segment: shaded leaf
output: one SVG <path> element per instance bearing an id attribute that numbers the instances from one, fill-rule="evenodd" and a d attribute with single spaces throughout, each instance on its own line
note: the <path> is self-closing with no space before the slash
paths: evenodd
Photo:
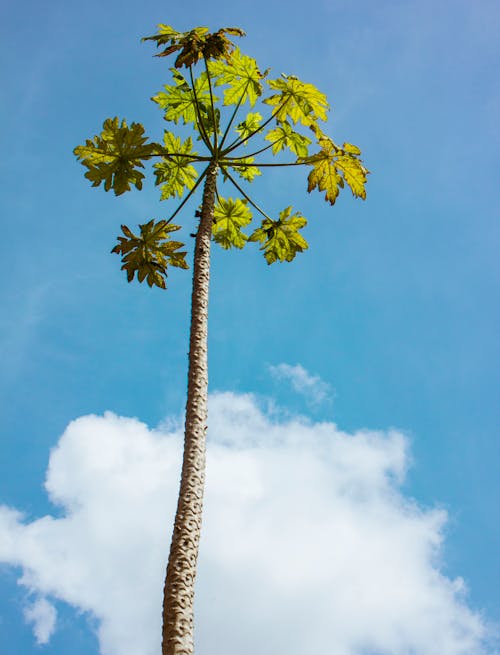
<path id="1" fill-rule="evenodd" d="M 156 180 L 156 184 L 161 186 L 161 201 L 176 196 L 180 197 L 183 195 L 185 188 L 192 190 L 198 176 L 198 172 L 190 163 L 194 160 L 188 155 L 195 155 L 196 153 L 192 151 L 192 141 L 189 136 L 183 144 L 180 138 L 165 130 L 164 137 L 164 143 L 167 151 L 174 153 L 185 153 L 185 157 L 181 154 L 176 154 L 169 157 L 163 157 L 162 160 L 154 165 Z"/>
<path id="2" fill-rule="evenodd" d="M 288 207 L 281 212 L 278 220 L 276 222 L 266 217 L 262 222 L 261 227 L 256 229 L 247 240 L 261 243 L 261 250 L 263 250 L 265 258 L 269 265 L 277 261 L 291 261 L 295 258 L 296 254 L 308 248 L 308 244 L 302 235 L 297 231 L 307 225 L 307 220 L 299 213 L 291 214 L 291 207 Z"/>
<path id="3" fill-rule="evenodd" d="M 152 220 L 147 223 L 139 226 L 140 230 L 140 236 L 135 236 L 127 226 L 122 225 L 122 231 L 125 237 L 118 236 L 118 244 L 110 251 L 122 256 L 122 265 L 121 269 L 126 271 L 128 283 L 132 281 L 137 273 L 138 282 L 146 280 L 149 287 L 156 286 L 166 289 L 167 265 L 188 269 L 188 265 L 185 260 L 186 252 L 178 252 L 178 249 L 184 246 L 182 242 L 170 240 L 170 232 L 178 230 L 180 226 L 169 224 L 164 219 L 157 222 Z"/>
<path id="4" fill-rule="evenodd" d="M 116 196 L 130 190 L 132 184 L 138 189 L 142 189 L 142 181 L 145 175 L 137 169 L 144 167 L 143 161 L 148 160 L 156 151 L 159 145 L 152 143 L 147 143 L 143 125 L 139 123 L 132 123 L 129 128 L 125 120 L 120 121 L 117 116 L 113 119 L 105 119 L 102 134 L 94 136 L 92 140 L 86 140 L 85 145 L 76 147 L 73 152 L 83 165 L 89 169 L 84 176 L 92 182 L 92 186 L 96 187 L 103 183 L 105 191 L 113 189 Z"/>
<path id="5" fill-rule="evenodd" d="M 198 27 L 186 32 L 178 32 L 168 25 L 159 24 L 157 34 L 143 38 L 142 41 L 155 41 L 158 48 L 165 46 L 164 50 L 156 55 L 160 57 L 167 56 L 175 52 L 181 51 L 175 61 L 175 68 L 188 67 L 198 62 L 201 58 L 212 59 L 224 59 L 228 62 L 235 46 L 225 35 L 236 36 L 244 36 L 245 32 L 238 28 L 223 28 L 213 33 L 209 33 L 207 27 Z"/>
<path id="6" fill-rule="evenodd" d="M 247 205 L 247 200 L 227 198 L 229 199 L 220 198 L 214 209 L 214 222 L 212 228 L 212 232 L 214 240 L 227 250 L 232 247 L 243 248 L 248 238 L 241 230 L 241 227 L 248 225 L 252 219 L 252 214 Z"/>

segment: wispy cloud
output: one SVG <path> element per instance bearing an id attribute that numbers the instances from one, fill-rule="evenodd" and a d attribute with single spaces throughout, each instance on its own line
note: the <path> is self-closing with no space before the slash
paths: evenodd
<path id="1" fill-rule="evenodd" d="M 279 419 L 262 410 L 252 395 L 221 393 L 211 396 L 206 500 L 196 600 L 197 640 L 207 655 L 300 654 L 329 650 L 337 655 L 407 655 L 485 655 L 493 652 L 484 644 L 487 632 L 483 618 L 468 607 L 463 580 L 447 578 L 440 569 L 445 512 L 420 508 L 400 491 L 408 463 L 408 442 L 401 433 L 363 431 L 348 435 L 331 423 L 314 423 L 297 418 Z M 23 568 L 20 583 L 43 600 L 29 611 L 38 641 L 48 640 L 56 617 L 47 603 L 57 598 L 97 618 L 99 644 L 102 655 L 153 655 L 159 651 L 162 587 L 178 484 L 182 442 L 180 429 L 153 430 L 136 420 L 108 413 L 103 416 L 83 416 L 69 425 L 51 454 L 45 485 L 50 498 L 66 512 L 60 519 L 48 516 L 29 522 L 13 509 L 0 506 L 0 561 Z"/>
<path id="2" fill-rule="evenodd" d="M 299 364 L 293 366 L 282 362 L 281 364 L 269 366 L 270 373 L 277 379 L 289 381 L 293 389 L 297 392 L 306 397 L 310 404 L 317 405 L 333 398 L 333 391 L 330 385 L 324 381 L 318 376 L 310 374 L 306 369 Z"/>
<path id="3" fill-rule="evenodd" d="M 39 598 L 32 605 L 27 605 L 24 609 L 24 617 L 28 623 L 33 623 L 33 630 L 37 644 L 42 645 L 48 643 L 55 629 L 56 624 L 57 614 L 55 607 L 44 598 Z"/>

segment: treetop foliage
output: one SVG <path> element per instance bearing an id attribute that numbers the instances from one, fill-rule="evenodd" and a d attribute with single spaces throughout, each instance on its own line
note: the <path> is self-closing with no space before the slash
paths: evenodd
<path id="1" fill-rule="evenodd" d="M 148 140 L 142 124 L 111 118 L 105 119 L 102 132 L 75 149 L 74 153 L 87 169 L 85 175 L 95 187 L 103 184 L 105 191 L 113 190 L 116 196 L 130 190 L 132 185 L 141 190 L 144 177 L 144 162 L 156 157 L 153 167 L 156 185 L 160 186 L 161 200 L 184 198 L 169 218 L 140 225 L 140 236 L 136 236 L 124 225 L 113 252 L 122 255 L 122 266 L 130 282 L 136 274 L 139 281 L 164 288 L 168 265 L 187 268 L 181 242 L 170 241 L 170 232 L 179 229 L 172 221 L 202 182 L 210 166 L 217 166 L 222 174 L 222 184 L 231 184 L 239 197 L 221 197 L 218 185 L 213 220 L 213 240 L 225 249 L 242 248 L 249 242 L 258 242 L 268 264 L 293 260 L 297 253 L 309 248 L 300 231 L 308 221 L 289 206 L 281 212 L 277 220 L 269 216 L 253 200 L 235 177 L 250 183 L 267 167 L 304 166 L 309 167 L 307 191 L 319 190 L 332 206 L 342 189 L 348 186 L 354 196 L 364 199 L 368 171 L 363 165 L 360 148 L 349 143 L 338 145 L 322 130 L 320 123 L 327 122 L 329 107 L 327 97 L 314 86 L 291 75 L 282 75 L 276 79 L 268 79 L 269 70 L 262 72 L 254 59 L 242 53 L 228 37 L 245 35 L 240 28 L 224 28 L 210 34 L 206 26 L 180 33 L 166 25 L 159 25 L 157 34 L 142 39 L 155 42 L 162 51 L 156 56 L 163 57 L 176 53 L 175 66 L 170 68 L 171 80 L 152 99 L 162 111 L 165 122 L 176 125 L 180 122 L 192 130 L 192 135 L 183 141 L 179 135 L 165 129 L 161 143 Z M 254 211 L 262 216 L 261 225 L 248 235 L 242 230 L 252 223 Z M 194 142 L 199 142 L 202 152 L 194 148 Z M 278 157 L 277 161 L 269 161 L 269 155 Z M 260 100 L 260 112 L 254 109 Z M 242 116 L 245 106 L 251 110 Z"/>
<path id="2" fill-rule="evenodd" d="M 184 65 L 187 69 L 202 59 L 206 60 L 223 58 L 228 62 L 235 45 L 227 38 L 226 34 L 233 36 L 245 36 L 245 32 L 239 28 L 223 28 L 214 33 L 210 33 L 206 27 L 198 27 L 186 32 L 178 32 L 169 26 L 160 23 L 157 34 L 142 38 L 143 42 L 149 40 L 156 42 L 157 47 L 166 46 L 164 50 L 155 56 L 162 57 L 167 56 L 177 51 L 181 51 L 175 61 L 175 67 L 180 68 Z"/>

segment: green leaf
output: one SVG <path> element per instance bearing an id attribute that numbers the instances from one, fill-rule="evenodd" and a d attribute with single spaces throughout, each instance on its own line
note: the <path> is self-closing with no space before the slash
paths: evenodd
<path id="1" fill-rule="evenodd" d="M 163 220 L 156 222 L 152 220 L 147 223 L 139 226 L 140 230 L 140 236 L 135 236 L 127 226 L 122 225 L 122 231 L 125 237 L 118 236 L 118 243 L 111 252 L 122 255 L 122 265 L 121 269 L 126 271 L 128 283 L 132 281 L 137 273 L 138 282 L 146 281 L 150 287 L 155 286 L 166 289 L 167 265 L 188 269 L 188 265 L 185 260 L 186 252 L 178 252 L 178 249 L 184 246 L 182 242 L 170 240 L 170 232 L 178 230 L 180 226 L 170 224 Z"/>
<path id="2" fill-rule="evenodd" d="M 244 121 L 240 122 L 235 129 L 241 139 L 245 139 L 252 135 L 256 131 L 260 125 L 262 118 L 261 114 L 257 112 L 253 113 L 248 113 Z"/>
<path id="3" fill-rule="evenodd" d="M 284 121 L 283 123 L 279 123 L 277 127 L 269 132 L 265 137 L 265 139 L 273 143 L 272 150 L 273 154 L 275 154 L 287 147 L 299 157 L 306 157 L 308 154 L 308 146 L 311 142 L 311 140 L 297 132 L 294 131 L 288 121 Z"/>
<path id="4" fill-rule="evenodd" d="M 237 160 L 238 164 L 239 165 L 235 166 L 231 163 L 231 159 L 223 164 L 227 165 L 237 172 L 240 177 L 252 183 L 255 177 L 262 175 L 261 170 L 257 166 L 253 165 L 254 157 L 248 157 L 242 158 L 242 157 Z"/>
<path id="5" fill-rule="evenodd" d="M 142 189 L 142 181 L 145 175 L 137 168 L 144 168 L 143 162 L 151 157 L 159 146 L 153 143 L 147 143 L 143 125 L 139 123 L 132 123 L 129 129 L 125 120 L 120 121 L 117 116 L 113 119 L 105 119 L 102 134 L 94 136 L 92 140 L 86 140 L 85 145 L 76 147 L 73 152 L 83 165 L 89 169 L 84 176 L 92 182 L 92 186 L 97 187 L 104 182 L 104 191 L 114 190 L 115 195 L 120 195 L 130 190 L 132 184 L 138 189 Z"/>
<path id="6" fill-rule="evenodd" d="M 208 80 L 206 73 L 202 72 L 195 80 L 195 86 L 196 96 L 188 82 L 180 72 L 175 69 L 170 69 L 174 78 L 175 85 L 164 85 L 165 92 L 160 92 L 152 98 L 165 112 L 164 118 L 177 124 L 179 119 L 183 119 L 184 124 L 197 122 L 196 100 L 197 98 L 200 113 L 207 115 L 210 104 L 210 94 Z M 219 98 L 214 98 L 215 102 Z"/>
<path id="7" fill-rule="evenodd" d="M 366 198 L 365 186 L 369 172 L 364 166 L 359 156 L 361 150 L 351 144 L 344 144 L 343 148 L 338 147 L 330 138 L 322 134 L 319 130 L 315 130 L 321 150 L 312 156 L 300 159 L 303 163 L 312 165 L 313 169 L 308 176 L 308 193 L 317 188 L 325 193 L 325 200 L 334 204 L 341 188 L 347 183 L 355 197 Z"/>
<path id="8" fill-rule="evenodd" d="M 329 108 L 326 96 L 311 84 L 304 83 L 294 76 L 282 75 L 282 78 L 268 81 L 269 86 L 279 92 L 264 100 L 263 102 L 279 109 L 274 116 L 279 122 L 283 123 L 289 118 L 295 123 L 299 122 L 306 126 L 314 125 L 318 119 L 326 121 L 327 117 L 326 112 Z"/>
<path id="9" fill-rule="evenodd" d="M 176 196 L 180 197 L 183 195 L 185 188 L 192 189 L 198 176 L 198 172 L 190 163 L 194 160 L 188 155 L 195 155 L 196 153 L 192 151 L 192 141 L 190 136 L 183 144 L 180 138 L 165 130 L 164 137 L 164 142 L 167 151 L 174 153 L 185 153 L 185 157 L 181 154 L 177 154 L 167 157 L 163 157 L 162 160 L 154 165 L 156 180 L 156 184 L 161 186 L 161 201 Z"/>
<path id="10" fill-rule="evenodd" d="M 247 200 L 227 198 L 229 199 L 220 198 L 214 209 L 214 222 L 212 227 L 213 239 L 225 249 L 234 247 L 239 248 L 243 248 L 248 238 L 241 230 L 241 227 L 248 225 L 252 219 L 252 214 L 247 205 Z"/>
<path id="11" fill-rule="evenodd" d="M 262 221 L 261 227 L 256 229 L 249 238 L 248 241 L 260 242 L 267 263 L 271 264 L 277 261 L 291 261 L 295 258 L 296 254 L 308 248 L 308 244 L 298 230 L 302 228 L 307 224 L 307 220 L 299 213 L 291 214 L 291 207 L 288 207 L 281 212 L 278 221 L 266 218 Z"/>
<path id="12" fill-rule="evenodd" d="M 262 93 L 262 75 L 254 59 L 242 54 L 237 47 L 228 62 L 218 61 L 211 62 L 209 66 L 210 75 L 215 79 L 215 86 L 228 85 L 229 88 L 224 90 L 224 105 L 235 105 L 249 101 L 252 107 L 258 98 Z"/>
<path id="13" fill-rule="evenodd" d="M 164 50 L 156 55 L 162 58 L 180 50 L 175 62 L 175 68 L 188 67 L 198 62 L 201 58 L 212 59 L 224 59 L 229 60 L 235 46 L 226 36 L 226 34 L 233 36 L 244 36 L 245 32 L 238 28 L 223 28 L 214 33 L 208 33 L 208 27 L 198 27 L 186 32 L 178 32 L 168 25 L 159 24 L 157 34 L 143 38 L 142 41 L 155 41 L 158 48 L 165 46 Z"/>

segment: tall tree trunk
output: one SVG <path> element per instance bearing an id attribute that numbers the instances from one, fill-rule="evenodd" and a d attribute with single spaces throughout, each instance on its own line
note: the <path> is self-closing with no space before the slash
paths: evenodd
<path id="1" fill-rule="evenodd" d="M 218 167 L 214 162 L 210 167 L 205 181 L 201 215 L 195 245 L 191 314 L 188 384 L 185 425 L 185 436 L 181 483 L 164 588 L 162 644 L 162 655 L 192 655 L 194 650 L 193 639 L 193 613 L 194 591 L 202 514 L 205 472 L 205 448 L 207 424 L 208 373 L 207 354 L 208 303 L 210 266 L 210 251 L 216 182 Z"/>

